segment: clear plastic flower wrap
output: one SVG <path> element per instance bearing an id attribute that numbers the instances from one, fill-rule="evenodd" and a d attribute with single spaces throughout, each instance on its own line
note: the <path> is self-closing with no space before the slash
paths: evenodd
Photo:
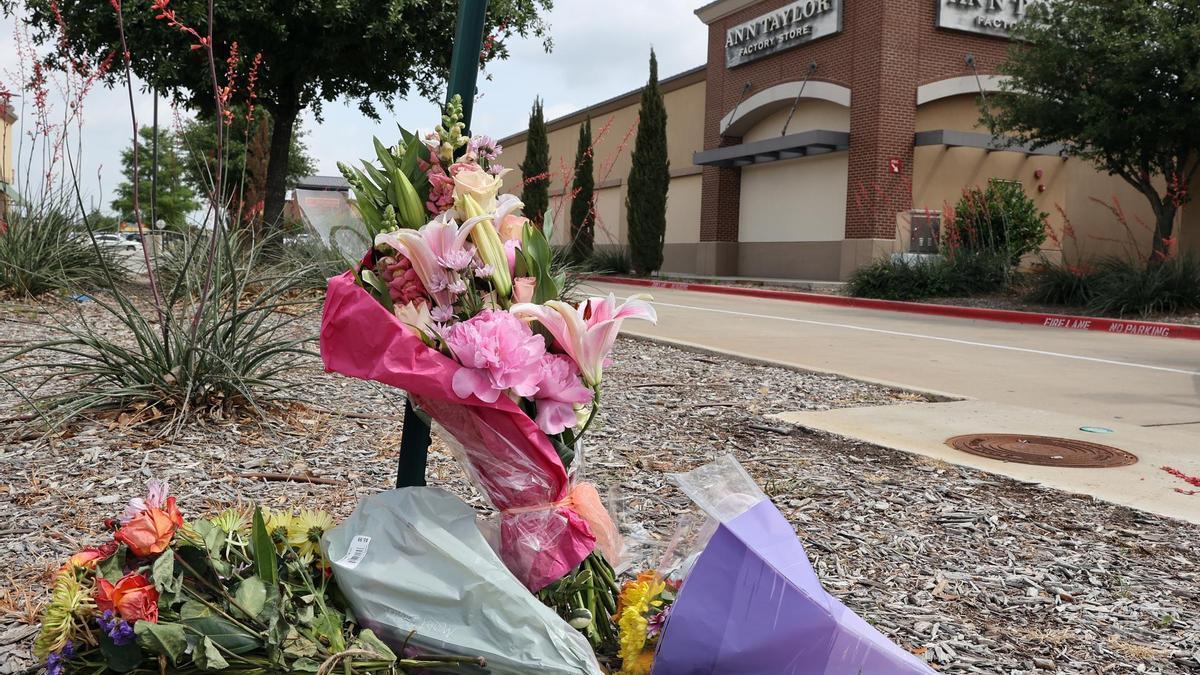
<path id="1" fill-rule="evenodd" d="M 539 590 L 577 566 L 599 544 L 604 552 L 615 557 L 619 547 L 616 531 L 593 486 L 582 482 L 573 483 L 549 438 L 517 403 L 505 395 L 490 403 L 473 396 L 462 398 L 453 390 L 452 379 L 461 366 L 451 358 L 431 348 L 356 283 L 350 272 L 329 281 L 321 329 L 321 352 L 326 368 L 352 377 L 376 381 L 408 391 L 412 401 L 446 432 L 442 435 L 460 459 L 470 477 L 500 514 L 499 553 L 508 568 L 532 591 Z"/>

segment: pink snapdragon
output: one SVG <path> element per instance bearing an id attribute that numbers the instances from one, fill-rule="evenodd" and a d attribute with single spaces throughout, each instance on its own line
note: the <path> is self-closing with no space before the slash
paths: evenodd
<path id="1" fill-rule="evenodd" d="M 510 390 L 517 396 L 530 397 L 536 394 L 542 377 L 542 363 L 545 352 L 544 337 L 534 334 L 526 324 L 511 314 L 501 311 L 486 310 L 467 320 L 452 326 L 446 331 L 444 338 L 453 355 L 464 366 L 454 374 L 452 385 L 455 394 L 463 398 L 473 395 L 486 402 L 495 402 L 502 392 Z"/>
<path id="2" fill-rule="evenodd" d="M 593 401 L 593 391 L 584 386 L 573 362 L 566 356 L 547 353 L 541 363 L 542 374 L 538 392 L 535 396 L 537 407 L 536 422 L 542 431 L 550 435 L 558 434 L 569 428 L 576 427 L 577 421 L 575 406 Z"/>

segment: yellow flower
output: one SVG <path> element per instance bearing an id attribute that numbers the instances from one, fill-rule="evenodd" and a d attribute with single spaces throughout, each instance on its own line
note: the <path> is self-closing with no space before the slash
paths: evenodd
<path id="1" fill-rule="evenodd" d="M 261 511 L 266 531 L 271 537 L 276 546 L 277 551 L 282 552 L 289 538 L 289 533 L 292 516 L 291 512 L 280 510 L 272 510 L 266 507 L 261 507 Z"/>
<path id="2" fill-rule="evenodd" d="M 459 170 L 453 177 L 454 185 L 455 207 L 461 213 L 467 212 L 467 204 L 464 197 L 470 196 L 475 204 L 485 212 L 494 211 L 497 205 L 497 194 L 502 185 L 502 177 L 490 174 L 479 166 Z"/>
<path id="3" fill-rule="evenodd" d="M 663 604 L 661 596 L 666 587 L 664 580 L 655 570 L 639 574 L 637 578 L 624 584 L 619 595 L 618 613 L 616 619 L 619 631 L 619 654 L 622 660 L 622 675 L 636 675 L 649 672 L 648 664 L 646 670 L 638 670 L 642 665 L 642 656 L 646 647 L 648 622 L 646 616 L 651 608 L 659 607 Z"/>
<path id="4" fill-rule="evenodd" d="M 335 527 L 332 517 L 327 512 L 302 509 L 298 515 L 292 517 L 287 527 L 287 538 L 288 542 L 302 559 L 316 559 L 321 555 L 320 540 L 324 532 Z"/>
<path id="5" fill-rule="evenodd" d="M 87 617 L 95 608 L 90 593 L 83 588 L 73 570 L 59 574 L 56 578 L 52 589 L 50 602 L 46 609 L 42 619 L 42 627 L 34 645 L 34 655 L 40 659 L 45 659 L 50 653 L 59 651 L 85 627 Z"/>

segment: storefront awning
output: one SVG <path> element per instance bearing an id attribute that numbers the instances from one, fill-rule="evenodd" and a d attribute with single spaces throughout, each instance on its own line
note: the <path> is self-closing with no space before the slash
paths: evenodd
<path id="1" fill-rule="evenodd" d="M 1000 152 L 1017 152 L 1029 155 L 1059 156 L 1065 158 L 1065 150 L 1061 144 L 1054 144 L 1035 149 L 1026 144 L 1011 144 L 1003 138 L 985 133 L 943 129 L 915 132 L 914 146 L 942 146 L 950 148 L 961 147 L 974 148 Z"/>
<path id="2" fill-rule="evenodd" d="M 845 150 L 849 148 L 849 132 L 844 132 L 818 129 L 731 146 L 717 148 L 694 153 L 692 162 L 696 165 L 708 165 L 724 167 L 743 166 Z"/>

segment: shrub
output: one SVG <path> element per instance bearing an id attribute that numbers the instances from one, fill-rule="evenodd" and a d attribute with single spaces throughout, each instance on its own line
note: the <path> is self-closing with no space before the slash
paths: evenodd
<path id="1" fill-rule="evenodd" d="M 1189 255 L 1175 257 L 1149 266 L 1126 258 L 1111 257 L 1100 260 L 1091 276 L 1092 293 L 1086 305 L 1091 312 L 1115 316 L 1144 316 L 1157 313 L 1172 313 L 1200 309 L 1200 259 Z"/>
<path id="2" fill-rule="evenodd" d="M 273 272 L 271 267 L 262 263 L 262 243 L 252 243 L 238 251 L 229 237 L 218 235 L 211 272 L 194 273 L 184 270 L 166 290 L 163 304 L 144 310 L 122 291 L 94 298 L 110 320 L 96 323 L 80 315 L 78 325 L 61 322 L 53 339 L 33 343 L 0 358 L 0 380 L 17 390 L 48 427 L 57 427 L 88 414 L 110 410 L 137 411 L 136 418 L 164 420 L 178 426 L 196 417 L 226 417 L 242 409 L 261 413 L 274 402 L 297 399 L 285 375 L 304 364 L 300 356 L 310 353 L 303 344 L 312 338 L 294 324 L 317 309 L 317 304 L 297 293 L 305 274 Z M 111 331 L 112 319 L 123 329 Z M 203 262 L 207 252 L 194 256 Z"/>
<path id="3" fill-rule="evenodd" d="M 293 276 L 297 285 L 302 288 L 312 290 L 324 290 L 330 277 L 336 276 L 354 267 L 357 262 L 348 259 L 339 249 L 326 245 L 320 238 L 306 239 L 274 248 L 271 257 L 273 265 L 280 274 L 289 274 Z"/>
<path id="4" fill-rule="evenodd" d="M 1045 220 L 1048 214 L 1039 211 L 1018 182 L 992 180 L 984 190 L 976 187 L 965 190 L 947 225 L 946 246 L 952 250 L 1007 252 L 1012 265 L 1016 265 L 1022 255 L 1037 251 L 1046 238 Z"/>
<path id="5" fill-rule="evenodd" d="M 53 200 L 36 204 L 24 202 L 12 205 L 7 215 L 7 226 L 0 228 L 0 291 L 19 296 L 35 296 L 50 292 L 94 289 L 104 284 L 106 272 L 116 281 L 124 281 L 126 270 L 113 250 L 97 246 L 92 241 L 87 227 L 65 200 Z"/>
<path id="6" fill-rule="evenodd" d="M 848 289 L 852 296 L 892 300 L 914 300 L 931 297 L 967 295 L 997 291 L 1005 287 L 1007 267 L 1004 256 L 985 252 L 973 253 L 961 251 L 955 255 L 928 259 L 884 258 L 858 269 L 850 279 Z"/>
<path id="7" fill-rule="evenodd" d="M 595 250 L 585 263 L 585 269 L 595 274 L 610 274 L 627 275 L 632 271 L 632 264 L 630 254 L 627 248 L 619 246 L 614 247 L 610 246 Z"/>
<path id="8" fill-rule="evenodd" d="M 1082 307 L 1088 304 L 1093 292 L 1093 278 L 1087 269 L 1073 265 L 1044 261 L 1029 277 L 1030 289 L 1026 297 L 1029 301 L 1044 304 Z"/>

